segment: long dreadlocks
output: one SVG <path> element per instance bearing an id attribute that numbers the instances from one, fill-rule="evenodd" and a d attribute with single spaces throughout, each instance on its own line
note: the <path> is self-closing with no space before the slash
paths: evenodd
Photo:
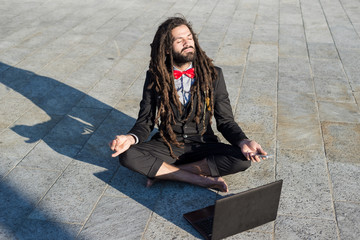
<path id="1" fill-rule="evenodd" d="M 171 144 L 181 148 L 183 143 L 178 142 L 171 125 L 175 123 L 175 117 L 170 102 L 174 103 L 181 115 L 182 113 L 181 105 L 174 82 L 173 71 L 174 64 L 172 46 L 173 41 L 172 30 L 177 27 L 183 25 L 187 26 L 192 34 L 195 46 L 195 54 L 193 62 L 193 66 L 195 71 L 195 81 L 191 88 L 190 95 L 191 95 L 190 106 L 190 110 L 184 121 L 187 121 L 194 109 L 197 111 L 194 119 L 197 124 L 200 124 L 201 114 L 203 114 L 202 120 L 204 121 L 201 136 L 205 133 L 206 129 L 205 122 L 206 111 L 210 112 L 210 121 L 213 114 L 213 104 L 214 106 L 212 81 L 217 78 L 216 72 L 211 60 L 199 46 L 198 40 L 190 24 L 185 18 L 179 17 L 173 17 L 168 19 L 160 25 L 154 37 L 151 47 L 151 58 L 149 66 L 149 70 L 152 75 L 153 82 L 150 87 L 155 84 L 155 90 L 160 98 L 158 106 L 158 111 L 154 122 L 158 126 L 160 135 L 170 149 L 170 153 L 173 158 L 177 158 L 173 152 Z M 197 95 L 197 105 L 194 107 L 194 96 Z"/>

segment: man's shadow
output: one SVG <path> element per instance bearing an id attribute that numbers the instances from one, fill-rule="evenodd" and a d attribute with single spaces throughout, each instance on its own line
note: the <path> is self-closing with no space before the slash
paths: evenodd
<path id="1" fill-rule="evenodd" d="M 38 108 L 38 112 L 46 113 L 47 121 L 30 125 L 16 123 L 9 128 L 19 135 L 27 138 L 26 143 L 36 143 L 40 141 L 54 151 L 66 157 L 91 164 L 107 170 L 95 173 L 95 176 L 110 185 L 104 195 L 124 196 L 132 199 L 154 213 L 148 227 L 156 228 L 158 224 L 152 225 L 152 221 L 161 223 L 164 219 L 181 228 L 187 232 L 199 238 L 199 234 L 181 217 L 183 213 L 214 203 L 216 196 L 215 192 L 191 185 L 179 183 L 157 183 L 151 188 L 145 188 L 146 177 L 119 166 L 117 159 L 110 158 L 111 152 L 107 144 L 116 134 L 125 134 L 135 122 L 134 118 L 74 88 L 56 80 L 45 76 L 41 76 L 29 71 L 13 67 L 0 62 L 0 82 L 5 85 L 8 91 L 14 91 L 29 100 Z M 21 232 L 21 225 L 29 214 L 33 211 L 36 204 L 25 197 L 23 193 L 12 187 L 3 179 L 0 184 L 2 206 L 0 210 L 0 224 L 6 227 L 9 232 Z M 66 239 L 74 238 L 75 233 L 64 228 L 61 224 L 51 223 L 53 228 Z M 116 224 L 127 226 L 126 219 L 118 219 Z M 38 231 L 39 237 L 47 234 Z M 148 223 L 144 222 L 144 229 Z"/>

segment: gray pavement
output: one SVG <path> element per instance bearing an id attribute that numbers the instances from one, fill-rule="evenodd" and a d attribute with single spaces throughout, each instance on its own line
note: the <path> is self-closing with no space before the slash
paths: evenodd
<path id="1" fill-rule="evenodd" d="M 182 183 L 160 182 L 148 189 L 144 187 L 146 179 L 119 166 L 117 160 L 111 158 L 107 143 L 117 134 L 126 133 L 135 121 L 150 53 L 149 45 L 158 25 L 169 16 L 180 12 L 192 22 L 203 48 L 216 64 L 223 68 L 236 120 L 250 137 L 258 141 L 274 158 L 253 165 L 247 172 L 226 177 L 231 194 L 280 179 L 285 180 L 277 220 L 246 232 L 234 236 L 228 239 L 357 239 L 360 234 L 360 110 L 360 0 L 185 0 L 181 1 L 135 0 L 80 1 L 60 0 L 0 0 L 0 239 L 197 239 L 202 237 L 181 217 L 185 212 L 209 205 L 224 194 Z"/>

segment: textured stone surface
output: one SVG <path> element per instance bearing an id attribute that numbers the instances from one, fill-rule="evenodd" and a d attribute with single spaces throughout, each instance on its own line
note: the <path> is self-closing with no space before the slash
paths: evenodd
<path id="1" fill-rule="evenodd" d="M 287 78 L 300 79 L 306 79 L 311 77 L 311 70 L 310 65 L 308 59 L 289 56 L 290 57 L 282 57 L 280 54 L 279 59 L 279 78 L 283 77 Z M 284 82 L 284 85 L 287 85 L 287 82 Z M 280 84 L 279 89 L 280 91 L 281 86 Z"/>
<path id="2" fill-rule="evenodd" d="M 34 211 L 30 214 L 29 219 L 48 220 L 78 224 L 83 224 L 91 212 L 99 197 L 105 189 L 107 180 L 108 181 L 111 176 L 104 176 L 101 178 L 95 175 L 104 171 L 103 168 L 89 164 L 80 162 L 73 162 L 66 170 L 63 174 L 46 194 L 41 202 Z"/>
<path id="3" fill-rule="evenodd" d="M 49 133 L 44 139 L 44 141 L 49 142 L 60 142 L 66 144 L 76 144 L 83 145 L 89 138 L 92 134 L 107 116 L 110 110 L 90 108 L 75 108 L 56 125 Z"/>
<path id="4" fill-rule="evenodd" d="M 235 116 L 235 119 L 243 129 L 245 132 L 264 133 L 273 134 L 275 130 L 275 118 L 274 113 L 275 111 L 275 107 L 271 106 L 254 105 L 246 104 L 242 104 L 240 103 L 237 107 L 237 112 Z"/>
<path id="5" fill-rule="evenodd" d="M 131 198 L 125 197 L 110 197 L 106 196 L 101 199 L 92 215 L 85 225 L 81 232 L 78 239 L 104 239 L 102 238 L 111 239 L 140 239 L 147 224 L 149 218 L 152 213 L 150 209 Z"/>
<path id="6" fill-rule="evenodd" d="M 352 86 L 353 91 L 360 91 L 360 81 L 358 75 L 359 77 L 360 70 L 358 67 L 360 63 L 360 47 L 355 49 L 351 48 L 344 48 L 338 49 L 341 59 L 343 63 L 344 69 L 348 78 L 350 82 L 351 88 Z"/>
<path id="7" fill-rule="evenodd" d="M 332 182 L 334 199 L 338 201 L 347 201 L 358 202 L 358 199 L 360 199 L 360 188 L 359 184 L 360 176 L 359 177 L 360 164 L 358 163 L 328 162 Z"/>
<path id="8" fill-rule="evenodd" d="M 66 167 L 73 159 L 83 146 L 77 145 L 69 145 L 58 143 L 50 143 L 49 145 L 45 142 L 41 141 L 19 164 L 19 166 L 27 167 L 32 168 L 37 168 L 51 170 L 58 170 L 60 171 L 65 169 Z"/>
<path id="9" fill-rule="evenodd" d="M 334 162 L 341 162 L 360 163 L 359 153 L 360 155 L 360 149 L 353 145 L 360 141 L 360 124 L 348 123 L 332 123 L 326 122 L 322 124 L 322 131 L 324 136 L 324 140 L 326 152 L 327 157 L 329 161 Z"/>
<path id="10" fill-rule="evenodd" d="M 284 182 L 277 220 L 227 239 L 355 239 L 359 234 L 356 225 L 359 220 L 359 174 L 360 31 L 360 7 L 357 0 L 267 0 L 181 1 L 133 0 L 103 1 L 91 0 L 74 2 L 55 0 L 10 1 L 2 0 L 0 7 L 0 239 L 201 239 L 200 235 L 183 219 L 182 213 L 212 204 L 216 199 L 280 179 Z M 127 133 L 137 118 L 144 80 L 150 57 L 150 44 L 160 22 L 180 12 L 192 22 L 202 48 L 223 70 L 235 118 L 250 138 L 258 141 L 272 157 L 260 163 L 254 163 L 247 171 L 224 177 L 229 186 L 230 193 L 220 193 L 187 184 L 162 181 L 157 182 L 150 188 L 146 188 L 146 177 L 119 166 L 118 159 L 112 157 L 107 143 L 117 135 Z"/>
<path id="11" fill-rule="evenodd" d="M 6 128 L 0 133 L 0 160 L 1 158 L 0 165 L 1 165 L 0 172 L 0 176 L 3 177 L 18 164 L 21 160 L 37 143 L 26 143 L 28 138 L 19 135 L 10 129 Z"/>
<path id="12" fill-rule="evenodd" d="M 340 78 L 333 78 L 329 77 L 331 78 L 314 78 L 316 92 L 317 94 L 317 99 L 322 101 L 343 102 L 347 102 L 352 103 L 355 101 L 353 96 L 352 87 L 352 86 L 348 84 L 348 80 L 344 77 Z"/>
<path id="13" fill-rule="evenodd" d="M 308 46 L 309 52 L 309 56 L 312 58 L 318 58 L 335 59 L 339 58 L 337 50 L 333 43 L 309 43 Z"/>
<path id="14" fill-rule="evenodd" d="M 188 238 L 192 236 L 198 237 L 200 236 L 182 216 L 185 213 L 214 204 L 217 195 L 212 191 L 181 183 L 168 183 L 163 189 L 160 196 L 158 198 L 157 203 L 154 209 L 154 213 L 145 232 L 145 238 L 150 239 L 156 237 L 159 233 L 159 237 L 165 239 L 166 236 L 180 234 L 179 238 Z"/>
<path id="15" fill-rule="evenodd" d="M 16 232 L 16 238 L 19 239 L 44 239 L 44 240 L 53 238 L 66 240 L 75 239 L 77 234 L 81 229 L 81 225 L 61 223 L 46 221 L 27 219 Z"/>
<path id="16" fill-rule="evenodd" d="M 286 216 L 278 216 L 275 225 L 275 239 L 320 239 L 338 239 L 336 228 L 336 223 L 332 220 L 328 220 L 313 218 L 298 218 Z"/>
<path id="17" fill-rule="evenodd" d="M 38 202 L 45 194 L 51 187 L 59 176 L 59 172 L 55 171 L 46 171 L 21 168 L 17 168 L 5 177 L 0 186 L 1 186 L 1 219 L 4 220 L 14 219 L 18 218 L 22 218 L 28 215 Z"/>
<path id="18" fill-rule="evenodd" d="M 316 115 L 317 109 L 315 100 L 315 96 L 313 94 L 299 93 L 288 92 L 282 93 L 278 96 L 278 122 L 281 124 L 317 124 L 318 122 L 317 113 Z"/>
<path id="19" fill-rule="evenodd" d="M 277 135 L 278 147 L 285 149 L 296 149 L 300 150 L 302 149 L 315 150 L 319 150 L 323 149 L 323 140 L 321 135 L 320 126 L 313 124 L 305 125 L 307 124 L 297 123 L 292 124 L 284 123 L 278 126 Z"/>
<path id="20" fill-rule="evenodd" d="M 358 105 L 355 103 L 330 102 L 319 102 L 319 109 L 320 119 L 321 121 L 334 122 L 360 123 L 360 114 L 358 110 Z"/>
<path id="21" fill-rule="evenodd" d="M 358 228 L 355 227 L 359 221 L 360 211 L 360 207 L 359 203 L 343 202 L 336 202 L 335 205 L 338 220 L 339 224 L 340 236 L 343 239 L 355 239 L 359 236 L 360 232 Z"/>
<path id="22" fill-rule="evenodd" d="M 326 167 L 326 160 L 324 155 L 321 151 L 280 149 L 277 156 L 277 170 L 276 177 L 279 179 L 283 179 L 283 190 L 279 209 L 279 213 L 285 215 L 291 215 L 307 217 L 314 217 L 328 219 L 332 219 L 334 212 L 332 206 L 332 199 L 330 186 L 328 184 L 328 175 Z M 318 177 L 313 178 L 314 174 Z"/>

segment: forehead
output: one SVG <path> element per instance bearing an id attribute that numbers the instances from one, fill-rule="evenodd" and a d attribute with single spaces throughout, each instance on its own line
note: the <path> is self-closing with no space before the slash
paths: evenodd
<path id="1" fill-rule="evenodd" d="M 174 39 L 183 38 L 187 37 L 187 36 L 191 35 L 191 32 L 189 28 L 185 25 L 180 25 L 182 26 L 175 27 L 171 32 Z"/>

